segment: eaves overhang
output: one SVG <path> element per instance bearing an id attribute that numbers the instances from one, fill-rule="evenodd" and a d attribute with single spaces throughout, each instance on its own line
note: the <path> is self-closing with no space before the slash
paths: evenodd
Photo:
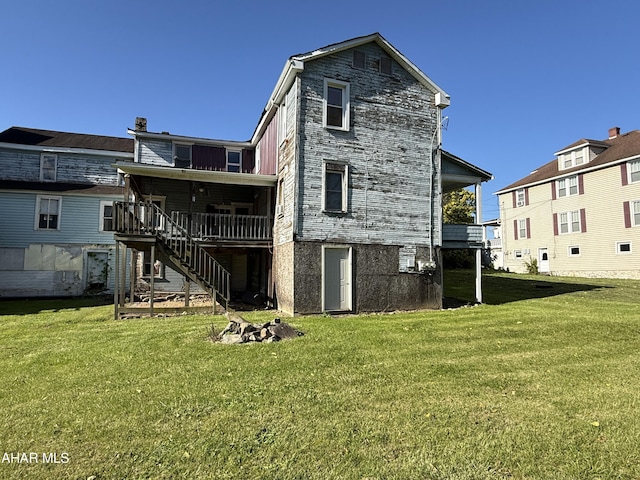
<path id="1" fill-rule="evenodd" d="M 148 165 L 136 163 L 131 163 L 117 162 L 113 166 L 118 169 L 119 173 L 152 177 L 159 178 L 207 183 L 217 183 L 221 184 L 266 187 L 271 187 L 276 185 L 277 181 L 277 176 L 245 173 L 239 173 L 216 171 L 185 169 Z"/>
<path id="2" fill-rule="evenodd" d="M 129 159 L 133 159 L 133 152 L 127 152 L 103 150 L 89 149 L 72 147 L 52 146 L 42 146 L 0 142 L 0 148 L 7 149 L 48 153 L 60 153 L 97 156 L 116 158 Z"/>
<path id="3" fill-rule="evenodd" d="M 147 132 L 129 129 L 127 133 L 137 138 L 144 138 L 156 140 L 170 141 L 178 143 L 191 144 L 225 146 L 240 148 L 250 148 L 252 145 L 250 141 L 237 141 L 225 140 L 211 139 L 170 134 L 171 133 L 165 133 Z"/>

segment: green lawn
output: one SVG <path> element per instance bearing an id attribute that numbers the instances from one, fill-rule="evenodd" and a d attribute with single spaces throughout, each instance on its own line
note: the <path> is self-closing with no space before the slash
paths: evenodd
<path id="1" fill-rule="evenodd" d="M 346 317 L 304 317 L 287 320 L 305 333 L 304 337 L 282 343 L 226 346 L 205 341 L 208 326 L 225 327 L 224 317 L 197 316 L 113 321 L 113 308 L 74 301 L 0 301 L 0 455 L 35 454 L 38 462 L 0 462 L 0 478 L 139 479 L 143 478 L 300 479 L 640 479 L 640 282 L 493 274 L 485 276 L 485 305 L 454 310 Z M 466 272 L 447 272 L 446 296 L 472 299 Z M 245 315 L 252 321 L 272 320 L 273 312 L 256 312 Z"/>

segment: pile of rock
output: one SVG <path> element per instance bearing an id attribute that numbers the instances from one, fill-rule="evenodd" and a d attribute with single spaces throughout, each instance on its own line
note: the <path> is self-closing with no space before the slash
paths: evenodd
<path id="1" fill-rule="evenodd" d="M 218 335 L 218 342 L 228 344 L 238 344 L 252 342 L 274 342 L 282 340 L 295 338 L 304 334 L 295 329 L 288 324 L 283 322 L 278 318 L 263 324 L 253 324 L 248 322 L 237 314 L 227 315 L 229 318 L 229 322 L 225 329 Z"/>

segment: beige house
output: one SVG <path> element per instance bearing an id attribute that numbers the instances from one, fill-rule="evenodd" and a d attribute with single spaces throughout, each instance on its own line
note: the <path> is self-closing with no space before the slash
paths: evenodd
<path id="1" fill-rule="evenodd" d="M 502 251 L 504 268 L 514 272 L 527 272 L 527 266 L 535 262 L 540 273 L 565 276 L 628 278 L 640 278 L 640 129 L 620 135 L 620 129 L 616 127 L 609 130 L 609 137 L 605 140 L 581 139 L 555 153 L 557 158 L 497 192 L 499 202 L 502 233 Z"/>

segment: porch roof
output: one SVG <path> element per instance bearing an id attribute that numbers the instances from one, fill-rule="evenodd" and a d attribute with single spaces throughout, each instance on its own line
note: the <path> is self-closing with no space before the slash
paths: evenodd
<path id="1" fill-rule="evenodd" d="M 214 183 L 234 185 L 243 185 L 263 187 L 272 187 L 276 185 L 277 181 L 277 176 L 273 175 L 268 175 L 201 170 L 173 168 L 136 163 L 124 162 L 117 162 L 113 166 L 118 169 L 119 173 L 169 179 L 192 181 L 203 183 Z"/>

